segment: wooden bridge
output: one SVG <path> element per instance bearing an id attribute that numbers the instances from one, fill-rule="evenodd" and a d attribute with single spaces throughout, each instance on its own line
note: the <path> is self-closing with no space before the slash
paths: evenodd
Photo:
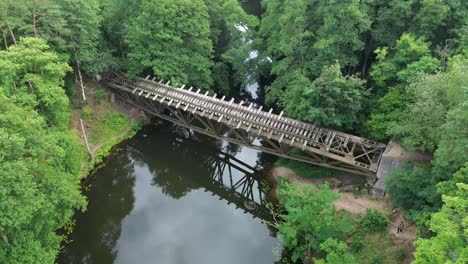
<path id="1" fill-rule="evenodd" d="M 272 110 L 264 111 L 261 105 L 258 109 L 253 103 L 237 102 L 233 99 L 228 100 L 224 97 L 218 98 L 217 94 L 209 94 L 198 89 L 184 87 L 170 87 L 170 82 L 156 81 L 149 76 L 145 78 L 128 79 L 119 75 L 107 80 L 107 85 L 114 90 L 117 95 L 127 102 L 151 114 L 201 133 L 233 143 L 249 147 L 272 154 L 317 165 L 364 175 L 374 176 L 377 170 L 386 145 L 363 138 L 317 126 L 285 117 L 283 113 L 275 114 Z"/>

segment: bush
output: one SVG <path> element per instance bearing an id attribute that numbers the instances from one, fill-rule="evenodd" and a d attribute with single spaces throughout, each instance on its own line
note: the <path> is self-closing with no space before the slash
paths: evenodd
<path id="1" fill-rule="evenodd" d="M 90 108 L 85 106 L 85 107 L 82 108 L 82 114 L 83 118 L 87 119 L 88 118 L 91 116 L 91 110 Z"/>
<path id="2" fill-rule="evenodd" d="M 405 247 L 401 247 L 396 253 L 396 257 L 399 262 L 401 262 L 405 259 L 407 252 L 406 248 Z"/>
<path id="3" fill-rule="evenodd" d="M 97 90 L 95 96 L 95 98 L 96 104 L 100 104 L 104 98 L 105 96 L 105 92 L 101 90 Z"/>
<path id="4" fill-rule="evenodd" d="M 352 239 L 351 245 L 353 252 L 360 252 L 362 249 L 364 245 L 364 235 L 362 232 L 358 232 L 360 233 L 355 234 Z"/>
<path id="5" fill-rule="evenodd" d="M 379 211 L 375 209 L 366 209 L 366 211 L 362 219 L 361 225 L 365 230 L 367 232 L 380 232 L 386 230 L 387 222 L 388 224 L 388 219 L 384 214 Z"/>
<path id="6" fill-rule="evenodd" d="M 375 255 L 372 259 L 370 263 L 373 264 L 381 264 L 383 263 L 383 259 L 381 255 Z"/>

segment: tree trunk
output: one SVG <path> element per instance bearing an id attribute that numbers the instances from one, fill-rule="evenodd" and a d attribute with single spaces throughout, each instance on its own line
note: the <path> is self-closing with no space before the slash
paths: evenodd
<path id="1" fill-rule="evenodd" d="M 37 14 L 35 10 L 33 12 L 33 22 L 34 36 L 37 37 Z"/>
<path id="2" fill-rule="evenodd" d="M 8 24 L 8 29 L 12 38 L 14 45 L 18 45 L 17 44 L 16 38 L 12 30 Z"/>
<path id="3" fill-rule="evenodd" d="M 86 101 L 86 97 L 85 93 L 84 88 L 82 77 L 81 71 L 80 68 L 78 61 L 76 64 L 77 64 L 77 68 L 80 84 L 80 85 L 82 92 L 82 97 L 84 101 Z"/>
<path id="4" fill-rule="evenodd" d="M 4 242 L 8 244 L 9 242 L 9 241 L 6 235 L 2 232 L 0 232 L 0 236 L 1 236 Z"/>
<path id="5" fill-rule="evenodd" d="M 4 32 L 3 28 L 0 28 L 0 32 L 1 32 L 4 43 L 5 48 L 7 51 L 8 47 L 8 43 L 6 37 L 5 30 Z"/>
<path id="6" fill-rule="evenodd" d="M 372 41 L 370 35 L 367 35 L 365 43 L 364 58 L 364 59 L 362 63 L 361 74 L 361 78 L 364 78 L 366 75 L 368 68 L 369 57 L 370 57 L 372 51 L 371 49 Z"/>

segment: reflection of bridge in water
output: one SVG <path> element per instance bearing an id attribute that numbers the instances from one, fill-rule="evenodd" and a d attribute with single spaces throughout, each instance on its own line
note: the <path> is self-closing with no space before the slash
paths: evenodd
<path id="1" fill-rule="evenodd" d="M 210 170 L 211 185 L 205 186 L 205 191 L 208 191 L 222 199 L 226 200 L 229 204 L 233 203 L 238 208 L 243 209 L 245 213 L 249 213 L 261 219 L 269 219 L 270 215 L 268 210 L 265 206 L 266 200 L 264 189 L 268 185 L 263 181 L 265 176 L 254 168 L 231 155 L 224 152 L 219 152 L 217 157 L 212 163 Z"/>
<path id="2" fill-rule="evenodd" d="M 168 83 L 157 82 L 148 78 L 137 78 L 131 81 L 122 76 L 118 76 L 108 80 L 107 85 L 113 89 L 123 100 L 149 113 L 171 122 L 209 136 L 236 144 L 246 146 L 264 152 L 321 166 L 333 168 L 363 175 L 375 176 L 386 145 L 363 138 L 337 131 L 320 127 L 283 116 L 283 112 L 277 115 L 269 111 L 262 111 L 262 107 L 256 108 L 252 103 L 246 107 L 243 101 L 235 104 L 234 99 L 227 101 L 224 96 L 220 98 L 207 92 L 203 93 L 192 91 L 193 88 L 185 89 L 185 85 L 179 88 L 170 87 Z"/>

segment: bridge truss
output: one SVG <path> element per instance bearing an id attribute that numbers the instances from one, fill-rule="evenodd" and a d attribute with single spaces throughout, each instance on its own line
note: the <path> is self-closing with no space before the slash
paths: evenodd
<path id="1" fill-rule="evenodd" d="M 202 93 L 199 89 L 195 91 L 192 87 L 187 89 L 184 85 L 178 88 L 170 86 L 170 82 L 156 81 L 148 76 L 147 78 L 137 78 L 132 80 L 120 75 L 107 80 L 106 85 L 114 90 L 121 99 L 148 113 L 206 135 L 275 155 L 308 163 L 363 175 L 374 176 L 377 170 L 386 145 L 363 138 L 317 126 L 285 117 L 282 112 L 278 114 L 273 113 L 272 108 L 267 112 L 263 110 L 261 105 L 258 109 L 251 103 L 247 105 L 242 100 L 239 104 L 233 100 L 225 100 L 225 96 L 218 98 L 217 94 L 211 95 L 207 92 Z"/>

